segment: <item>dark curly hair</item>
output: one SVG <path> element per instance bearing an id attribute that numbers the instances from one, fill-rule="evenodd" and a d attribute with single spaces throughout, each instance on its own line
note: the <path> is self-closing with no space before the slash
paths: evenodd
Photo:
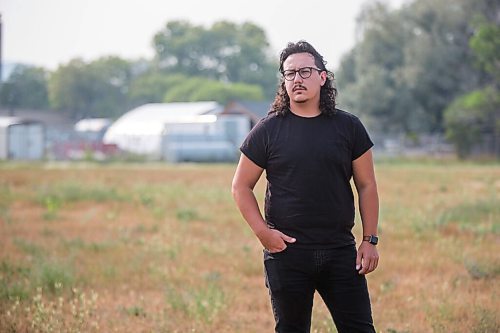
<path id="1" fill-rule="evenodd" d="M 321 113 L 330 116 L 335 113 L 337 90 L 333 84 L 334 78 L 334 74 L 326 69 L 326 61 L 324 61 L 322 56 L 317 52 L 313 46 L 304 40 L 301 40 L 296 43 L 289 42 L 285 49 L 282 50 L 280 57 L 279 72 L 283 74 L 283 63 L 290 55 L 298 53 L 309 53 L 314 57 L 316 66 L 321 70 L 326 72 L 327 76 L 325 84 L 320 88 L 320 103 L 319 107 Z M 280 116 L 283 116 L 290 112 L 290 99 L 286 91 L 284 78 L 281 77 L 276 95 L 270 109 L 269 113 L 275 113 Z"/>

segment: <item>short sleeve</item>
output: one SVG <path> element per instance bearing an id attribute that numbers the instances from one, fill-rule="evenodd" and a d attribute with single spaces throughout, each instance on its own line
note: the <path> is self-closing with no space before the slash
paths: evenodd
<path id="1" fill-rule="evenodd" d="M 354 129 L 353 134 L 354 134 L 352 150 L 352 161 L 358 158 L 371 148 L 374 145 L 366 129 L 359 119 L 360 118 L 354 117 L 353 125 Z"/>
<path id="2" fill-rule="evenodd" d="M 260 167 L 265 169 L 267 165 L 268 137 L 266 129 L 264 120 L 261 120 L 254 126 L 240 147 L 240 151 L 248 158 Z"/>

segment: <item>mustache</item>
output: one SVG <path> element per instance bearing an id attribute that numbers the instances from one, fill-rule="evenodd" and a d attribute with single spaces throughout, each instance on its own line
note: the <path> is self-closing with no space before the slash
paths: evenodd
<path id="1" fill-rule="evenodd" d="M 307 90 L 306 87 L 300 84 L 298 84 L 294 86 L 292 90 L 292 91 L 301 90 Z"/>

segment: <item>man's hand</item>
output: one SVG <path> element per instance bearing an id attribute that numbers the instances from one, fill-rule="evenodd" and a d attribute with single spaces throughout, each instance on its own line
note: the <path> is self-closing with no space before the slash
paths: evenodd
<path id="1" fill-rule="evenodd" d="M 367 274 L 373 271 L 377 268 L 378 264 L 379 257 L 378 252 L 375 245 L 368 243 L 370 242 L 362 241 L 358 249 L 356 261 L 356 270 L 359 270 L 359 274 Z"/>
<path id="2" fill-rule="evenodd" d="M 296 239 L 286 235 L 278 230 L 266 228 L 256 234 L 264 248 L 268 250 L 269 252 L 273 253 L 280 252 L 286 249 L 287 245 L 286 243 L 295 243 Z"/>

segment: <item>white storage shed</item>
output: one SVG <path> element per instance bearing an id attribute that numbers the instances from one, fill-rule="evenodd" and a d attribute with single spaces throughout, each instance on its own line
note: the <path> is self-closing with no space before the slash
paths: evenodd
<path id="1" fill-rule="evenodd" d="M 161 158 L 161 151 L 162 137 L 165 123 L 185 122 L 194 117 L 200 115 L 212 115 L 222 112 L 222 107 L 216 102 L 195 102 L 191 103 L 151 103 L 140 106 L 126 113 L 116 120 L 107 130 L 103 139 L 104 143 L 116 144 L 120 149 L 134 153 L 149 156 L 156 159 Z"/>
<path id="2" fill-rule="evenodd" d="M 224 108 L 216 102 L 187 102 L 185 103 L 163 103 L 147 104 L 132 110 L 125 114 L 109 127 L 103 138 L 104 142 L 118 145 L 119 149 L 147 156 L 152 159 L 171 161 L 204 161 L 209 162 L 235 160 L 238 155 L 238 147 L 250 129 L 250 120 L 247 116 L 235 115 L 220 115 Z"/>
<path id="3" fill-rule="evenodd" d="M 14 117 L 0 117 L 0 159 L 19 160 L 39 160 L 44 157 L 45 137 L 45 128 L 42 122 Z"/>

